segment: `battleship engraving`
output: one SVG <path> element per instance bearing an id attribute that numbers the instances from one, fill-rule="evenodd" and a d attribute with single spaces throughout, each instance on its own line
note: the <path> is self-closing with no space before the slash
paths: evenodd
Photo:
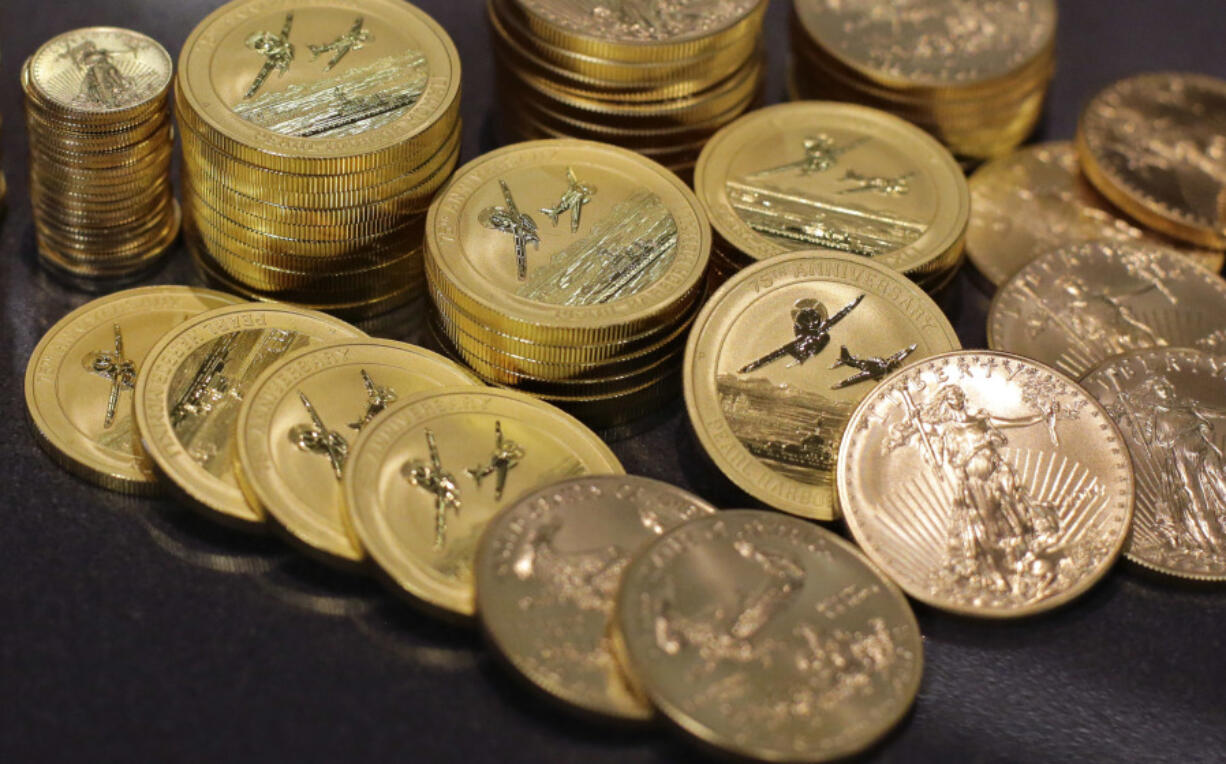
<path id="1" fill-rule="evenodd" d="M 534 270 L 517 292 L 518 296 L 551 304 L 572 306 L 608 303 L 637 293 L 656 281 L 669 267 L 675 256 L 678 237 L 677 223 L 660 198 L 653 193 L 638 191 L 614 207 L 606 218 L 597 223 L 588 234 L 552 256 L 549 263 Z"/>

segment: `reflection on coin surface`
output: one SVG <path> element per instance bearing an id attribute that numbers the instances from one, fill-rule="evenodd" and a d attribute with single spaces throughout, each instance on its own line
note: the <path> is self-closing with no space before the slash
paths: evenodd
<path id="1" fill-rule="evenodd" d="M 1085 174 L 1103 195 L 1145 225 L 1194 244 L 1226 249 L 1226 81 L 1199 74 L 1154 73 L 1136 76 L 1114 83 L 1096 96 L 1084 110 L 1078 128 L 1078 149 Z"/>
<path id="2" fill-rule="evenodd" d="M 1197 263 L 1215 272 L 1221 269 L 1226 257 L 1222 252 L 1186 246 L 1136 226 L 1126 220 L 1083 178 L 1073 143 L 1061 141 L 1027 147 L 981 166 L 969 179 L 972 202 L 972 213 L 966 239 L 967 254 L 975 268 L 997 287 L 1031 261 L 1047 251 L 1082 242 L 1101 240 L 1167 245 Z"/>
<path id="3" fill-rule="evenodd" d="M 168 330 L 205 311 L 242 302 L 239 298 L 212 290 L 174 286 L 158 286 L 125 290 L 92 301 L 65 316 L 46 333 L 33 352 L 26 368 L 25 391 L 27 409 L 37 440 L 57 462 L 76 475 L 107 488 L 126 493 L 156 493 L 157 486 L 153 467 L 141 446 L 132 411 L 133 390 L 144 371 L 147 353 Z"/>
<path id="4" fill-rule="evenodd" d="M 572 479 L 540 490 L 520 500 L 492 520 L 482 538 L 475 565 L 477 609 L 491 641 L 524 676 L 551 695 L 585 711 L 636 721 L 650 717 L 653 709 L 627 686 L 607 641 L 609 621 L 622 573 L 636 552 L 658 536 L 687 521 L 715 512 L 714 508 L 701 499 L 669 484 L 637 476 L 595 476 Z"/>
<path id="5" fill-rule="evenodd" d="M 351 563 L 365 556 L 346 529 L 340 482 L 351 446 L 360 432 L 396 401 L 427 389 L 478 383 L 470 373 L 437 354 L 409 344 L 387 340 L 362 339 L 305 348 L 270 368 L 253 383 L 238 414 L 236 454 L 239 482 L 250 503 L 266 513 L 310 551 L 322 552 L 326 558 Z"/>
<path id="6" fill-rule="evenodd" d="M 254 527 L 263 521 L 262 513 L 248 504 L 238 485 L 234 471 L 235 424 L 243 400 L 259 374 L 294 351 L 310 344 L 364 336 L 360 331 L 331 316 L 286 305 L 272 303 L 241 305 L 209 311 L 179 325 L 163 336 L 149 352 L 145 372 L 138 379 L 135 391 L 135 416 L 141 440 L 160 473 L 196 506 L 210 510 L 211 517 L 241 527 Z"/>
<path id="7" fill-rule="evenodd" d="M 915 698 L 922 674 L 922 646 L 918 625 L 903 595 L 850 544 L 816 525 L 774 513 L 737 509 L 689 522 L 665 535 L 639 554 L 627 569 L 617 601 L 615 637 L 630 674 L 659 709 L 689 733 L 721 749 L 767 761 L 823 761 L 844 757 L 869 747 L 901 719 Z"/>
<path id="8" fill-rule="evenodd" d="M 396 587 L 436 612 L 472 617 L 475 611 L 473 564 L 480 535 L 492 517 L 526 493 L 567 478 L 593 474 L 622 474 L 620 462 L 597 436 L 572 417 L 529 396 L 510 391 L 467 387 L 424 392 L 408 397 L 366 426 L 352 448 L 342 482 L 348 518 L 357 541 Z"/>
<path id="9" fill-rule="evenodd" d="M 1059 606 L 1089 589 L 1113 565 L 1128 532 L 1133 503 L 1133 471 L 1122 437 L 1104 409 L 1073 381 L 1043 365 L 1013 355 L 983 351 L 960 351 L 918 362 L 881 384 L 859 405 L 848 424 L 838 461 L 838 492 L 844 515 L 857 542 L 908 594 L 932 606 L 964 614 L 999 618 L 1029 615 Z"/>
<path id="10" fill-rule="evenodd" d="M 1211 351 L 1226 349 L 1226 334 L 1220 319 L 1226 312 L 1226 281 L 1168 249 L 1147 245 L 1098 242 L 1070 246 L 1044 254 L 1027 265 L 999 289 L 989 310 L 987 336 L 989 347 L 1042 361 L 1077 379 L 1105 359 L 1127 351 L 1156 346 L 1195 347 Z"/>
<path id="11" fill-rule="evenodd" d="M 1226 580 L 1226 463 L 1222 454 L 1226 443 L 1226 357 L 1183 348 L 1158 348 L 1137 351 L 1110 359 L 1082 379 L 1081 384 L 1103 404 L 1121 430 L 1132 458 L 1136 479 L 1136 505 L 1131 535 L 1123 553 L 1141 564 L 1175 576 L 1199 579 Z"/>
<path id="12" fill-rule="evenodd" d="M 955 332 L 938 306 L 904 276 L 862 257 L 809 252 L 780 256 L 742 271 L 713 296 L 697 319 L 687 346 L 683 378 L 687 409 L 697 437 L 720 470 L 745 491 L 769 505 L 808 518 L 831 520 L 837 516 L 832 478 L 842 430 L 856 403 L 884 378 L 914 361 L 961 347 Z"/>
<path id="13" fill-rule="evenodd" d="M 828 102 L 804 102 L 774 106 L 752 112 L 718 133 L 705 147 L 695 171 L 695 189 L 719 235 L 744 255 L 759 260 L 793 250 L 823 249 L 869 257 L 903 273 L 936 271 L 959 254 L 969 215 L 969 194 L 963 174 L 949 151 L 920 129 L 886 113 L 856 105 Z"/>
<path id="14" fill-rule="evenodd" d="M 556 26 L 569 33 L 616 43 L 679 43 L 719 33 L 740 22 L 756 8 L 766 4 L 763 0 L 682 0 L 665 3 L 622 3 L 574 2 L 570 0 L 516 0 L 516 4 L 536 20 Z"/>
<path id="15" fill-rule="evenodd" d="M 65 33 L 51 39 L 34 53 L 25 66 L 24 75 L 49 105 L 79 113 L 104 115 L 138 107 L 163 93 L 169 85 L 172 73 L 172 61 L 166 50 L 152 38 L 130 30 L 108 27 L 92 27 Z"/>

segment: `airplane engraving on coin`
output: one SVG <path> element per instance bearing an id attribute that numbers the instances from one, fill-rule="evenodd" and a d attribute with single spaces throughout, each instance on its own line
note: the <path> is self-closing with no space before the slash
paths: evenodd
<path id="1" fill-rule="evenodd" d="M 295 47 L 288 41 L 293 21 L 293 12 L 289 11 L 286 15 L 283 27 L 279 34 L 265 31 L 254 32 L 245 42 L 246 46 L 263 56 L 265 60 L 260 70 L 244 96 L 245 99 L 250 99 L 259 91 L 275 69 L 281 77 L 285 74 L 295 57 Z"/>
<path id="2" fill-rule="evenodd" d="M 514 239 L 518 279 L 522 281 L 527 278 L 527 246 L 530 242 L 539 250 L 540 239 L 536 222 L 528 214 L 520 212 L 513 198 L 511 190 L 505 181 L 499 180 L 506 206 L 490 206 L 479 213 L 478 220 L 484 227 L 511 235 Z"/>
<path id="3" fill-rule="evenodd" d="M 853 170 L 849 170 L 843 176 L 842 181 L 858 183 L 859 185 L 839 191 L 838 194 L 847 194 L 869 192 L 875 192 L 888 196 L 903 196 L 910 193 L 910 179 L 915 176 L 915 172 L 911 171 L 895 177 L 883 176 L 869 176 L 863 175 Z"/>
<path id="4" fill-rule="evenodd" d="M 461 507 L 461 492 L 453 474 L 444 469 L 442 465 L 433 431 L 427 428 L 425 433 L 430 455 L 429 462 L 418 460 L 405 464 L 400 472 L 412 485 L 434 494 L 435 522 L 435 536 L 433 544 L 435 549 L 440 549 L 444 546 L 446 535 L 447 511 L 459 514 Z"/>
<path id="5" fill-rule="evenodd" d="M 488 463 L 471 468 L 466 469 L 466 473 L 480 486 L 482 480 L 492 474 L 496 474 L 495 500 L 500 501 L 504 491 L 509 470 L 517 466 L 526 454 L 525 449 L 513 440 L 504 437 L 500 421 L 495 422 L 495 447 Z"/>
<path id="6" fill-rule="evenodd" d="M 89 371 L 109 381 L 111 385 L 104 421 L 104 428 L 110 428 L 114 422 L 120 397 L 125 390 L 133 390 L 136 382 L 137 370 L 134 362 L 125 357 L 121 327 L 116 322 L 113 326 L 114 338 L 114 349 L 109 351 L 104 350 L 96 352 L 86 359 Z"/>
<path id="7" fill-rule="evenodd" d="M 349 446 L 347 440 L 338 432 L 328 428 L 305 393 L 299 391 L 300 400 L 311 418 L 311 424 L 300 424 L 290 429 L 289 438 L 300 450 L 325 456 L 329 459 L 334 474 L 337 480 L 342 479 Z"/>
<path id="8" fill-rule="evenodd" d="M 582 209 L 586 204 L 590 203 L 597 190 L 595 186 L 584 184 L 579 181 L 572 167 L 567 167 L 567 178 L 568 186 L 557 205 L 551 208 L 541 208 L 540 212 L 548 216 L 556 228 L 559 221 L 560 216 L 569 211 L 571 213 L 570 228 L 572 234 L 577 233 L 580 226 Z"/>
<path id="9" fill-rule="evenodd" d="M 170 414 L 172 425 L 176 427 L 191 416 L 205 415 L 212 411 L 215 405 L 230 392 L 231 381 L 223 372 L 238 338 L 239 333 L 231 333 L 218 341 L 198 368 L 191 382 L 171 410 Z"/>
<path id="10" fill-rule="evenodd" d="M 789 367 L 798 366 L 820 353 L 829 344 L 831 328 L 853 311 L 863 300 L 866 295 L 862 294 L 833 316 L 828 316 L 826 306 L 818 300 L 810 298 L 798 299 L 793 307 L 791 314 L 795 339 L 788 343 L 741 368 L 738 373 L 748 374 L 789 355 L 793 360 Z"/>
<path id="11" fill-rule="evenodd" d="M 332 52 L 333 56 L 325 66 L 323 71 L 330 71 L 351 51 L 363 49 L 365 43 L 374 39 L 371 33 L 364 28 L 364 17 L 358 17 L 349 30 L 331 42 L 324 45 L 307 45 L 312 55 L 312 61 L 316 60 L 325 53 Z"/>
<path id="12" fill-rule="evenodd" d="M 746 178 L 755 179 L 795 171 L 803 175 L 808 175 L 825 172 L 836 166 L 843 155 L 867 142 L 868 137 L 861 137 L 839 146 L 831 136 L 823 133 L 813 137 L 805 138 L 803 142 L 804 158 L 750 174 Z"/>
<path id="13" fill-rule="evenodd" d="M 386 409 L 386 407 L 399 398 L 394 388 L 377 385 L 364 368 L 360 372 L 363 379 L 367 396 L 367 407 L 361 419 L 348 424 L 349 428 L 360 431 L 373 420 L 373 418 Z"/>
<path id="14" fill-rule="evenodd" d="M 851 353 L 846 346 L 841 346 L 839 359 L 829 368 L 834 369 L 846 367 L 857 369 L 858 373 L 833 385 L 831 389 L 842 389 L 867 380 L 879 380 L 901 367 L 903 363 L 917 348 L 917 344 L 912 344 L 887 357 L 858 357 Z"/>

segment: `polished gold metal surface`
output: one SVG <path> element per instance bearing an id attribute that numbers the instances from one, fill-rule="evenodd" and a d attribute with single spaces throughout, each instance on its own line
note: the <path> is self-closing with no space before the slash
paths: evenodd
<path id="1" fill-rule="evenodd" d="M 635 558 L 626 571 L 617 600 L 615 641 L 634 683 L 674 723 L 704 743 L 749 759 L 774 762 L 811 762 L 839 760 L 869 748 L 901 720 L 914 702 L 922 677 L 923 649 L 918 623 L 901 592 L 852 545 L 817 525 L 774 513 L 736 509 L 695 520 L 665 534 Z"/>
<path id="2" fill-rule="evenodd" d="M 899 274 L 872 261 L 851 255 L 802 252 L 779 256 L 742 271 L 725 284 L 708 302 L 696 321 L 686 349 L 683 375 L 686 407 L 697 438 L 721 472 L 748 493 L 772 507 L 812 519 L 831 520 L 837 517 L 833 478 L 840 437 L 853 407 L 883 379 L 922 358 L 960 348 L 957 336 L 938 306 L 920 289 Z"/>
<path id="3" fill-rule="evenodd" d="M 270 367 L 253 382 L 243 398 L 236 423 L 235 474 L 249 504 L 272 518 L 297 546 L 329 563 L 352 565 L 364 559 L 364 552 L 347 531 L 341 483 L 351 444 L 365 428 L 395 402 L 423 390 L 479 383 L 471 374 L 446 359 L 423 348 L 392 340 L 360 339 L 303 348 Z"/>
<path id="4" fill-rule="evenodd" d="M 363 333 L 337 319 L 311 311 L 280 304 L 247 304 L 208 311 L 172 328 L 149 350 L 144 371 L 135 384 L 135 417 L 140 438 L 160 477 L 192 506 L 203 509 L 210 517 L 240 528 L 259 528 L 264 518 L 260 508 L 249 505 L 237 483 L 234 471 L 235 422 L 246 391 L 263 371 L 296 350 L 316 343 L 361 337 Z"/>
<path id="5" fill-rule="evenodd" d="M 1109 357 L 1128 351 L 1157 346 L 1194 347 L 1213 352 L 1226 351 L 1226 332 L 1219 317 L 1226 315 L 1226 281 L 1166 247 L 1141 244 L 1094 242 L 1047 252 L 1024 267 L 998 290 L 988 313 L 987 339 L 990 347 L 1041 361 L 1077 379 Z"/>
<path id="6" fill-rule="evenodd" d="M 1000 286 L 1024 266 L 1047 251 L 1094 240 L 1141 243 L 1168 246 L 1199 265 L 1218 273 L 1226 261 L 1226 253 L 1186 245 L 1130 223 L 1083 178 L 1074 145 L 1066 140 L 1027 147 L 983 165 L 969 179 L 972 212 L 966 239 L 967 255 L 978 272 L 994 286 Z"/>
<path id="7" fill-rule="evenodd" d="M 877 386 L 852 413 L 838 458 L 838 494 L 846 522 L 861 549 L 911 596 L 931 606 L 963 615 L 1012 619 L 1053 609 L 1082 595 L 1112 567 L 1128 534 L 1133 509 L 1134 473 L 1123 438 L 1107 411 L 1071 379 L 1040 363 L 1002 353 L 961 351 L 920 361 Z"/>
<path id="8" fill-rule="evenodd" d="M 1198 580 L 1226 581 L 1226 466 L 1223 462 L 1220 431 L 1226 414 L 1226 390 L 1221 383 L 1226 372 L 1226 357 L 1186 348 L 1153 348 L 1120 355 L 1105 361 L 1081 380 L 1082 386 L 1102 403 L 1124 435 L 1136 474 L 1136 504 L 1132 530 L 1123 552 L 1130 560 L 1172 576 Z"/>
<path id="9" fill-rule="evenodd" d="M 483 532 L 475 563 L 476 604 L 484 631 L 505 659 L 537 688 L 584 713 L 642 722 L 652 717 L 653 708 L 629 688 L 609 644 L 610 617 L 623 571 L 637 552 L 658 536 L 687 521 L 714 513 L 716 509 L 696 496 L 666 483 L 636 476 L 590 476 L 571 479 L 530 493 L 497 515 Z"/>
<path id="10" fill-rule="evenodd" d="M 492 517 L 526 493 L 567 478 L 590 474 L 619 474 L 624 471 L 614 455 L 591 431 L 565 413 L 518 392 L 467 387 L 425 392 L 408 397 L 364 427 L 352 449 L 342 483 L 352 534 L 396 590 L 435 613 L 470 619 L 475 613 L 473 568 L 479 537 Z"/>
<path id="11" fill-rule="evenodd" d="M 1226 249 L 1226 159 L 1220 146 L 1226 138 L 1226 82 L 1206 75 L 1178 73 L 1141 74 L 1115 83 L 1096 95 L 1086 107 L 1078 125 L 1077 146 L 1085 174 L 1103 195 L 1144 225 L 1197 246 Z"/>

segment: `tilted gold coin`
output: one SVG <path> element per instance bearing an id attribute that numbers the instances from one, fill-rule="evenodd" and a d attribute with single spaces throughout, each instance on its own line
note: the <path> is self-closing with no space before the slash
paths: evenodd
<path id="1" fill-rule="evenodd" d="M 261 511 L 247 504 L 234 475 L 235 422 L 242 402 L 259 374 L 297 349 L 313 344 L 363 336 L 360 331 L 328 315 L 280 304 L 250 304 L 217 309 L 201 314 L 166 333 L 148 353 L 145 369 L 135 386 L 135 417 L 141 440 L 161 476 L 174 485 L 194 506 L 202 507 L 216 519 L 241 527 L 256 527 L 264 520 Z"/>
<path id="2" fill-rule="evenodd" d="M 480 535 L 492 517 L 524 494 L 567 478 L 591 474 L 620 474 L 624 471 L 614 455 L 594 433 L 565 413 L 525 395 L 503 390 L 466 387 L 424 392 L 406 398 L 365 427 L 352 448 L 342 482 L 348 518 L 357 541 L 395 587 L 435 613 L 470 618 L 475 612 L 473 564 Z"/>
<path id="3" fill-rule="evenodd" d="M 915 699 L 922 677 L 923 649 L 918 624 L 902 593 L 849 543 L 811 523 L 765 511 L 735 510 L 697 519 L 667 533 L 638 555 L 626 570 L 617 600 L 615 640 L 632 678 L 670 720 L 704 742 L 739 755 L 772 762 L 813 762 L 840 759 L 868 748 L 903 718 Z"/>
<path id="4" fill-rule="evenodd" d="M 900 272 L 919 275 L 938 268 L 943 259 L 959 253 L 970 214 L 969 192 L 962 171 L 948 150 L 918 128 L 884 112 L 855 105 L 829 102 L 805 102 L 772 106 L 752 112 L 720 131 L 704 148 L 695 171 L 695 189 L 719 236 L 750 259 L 760 260 L 793 250 L 822 249 L 870 257 Z"/>
<path id="5" fill-rule="evenodd" d="M 1226 281 L 1166 248 L 1152 245 L 1094 242 L 1053 250 L 1030 262 L 999 289 L 988 312 L 987 341 L 991 348 L 1034 358 L 1078 379 L 1108 357 L 1132 350 L 1158 346 L 1195 347 L 1214 352 L 1226 351 L 1226 332 L 1220 320 L 1226 313 Z"/>
<path id="6" fill-rule="evenodd" d="M 365 555 L 349 534 L 345 523 L 341 480 L 352 444 L 363 429 L 395 402 L 423 390 L 479 383 L 471 374 L 450 361 L 423 348 L 392 340 L 360 339 L 307 347 L 269 368 L 252 383 L 241 404 L 236 425 L 236 476 L 250 505 L 267 514 L 303 548 L 328 562 L 356 563 Z"/>
<path id="7" fill-rule="evenodd" d="M 932 606 L 962 614 L 998 618 L 1026 616 L 1054 608 L 1083 594 L 1111 568 L 1127 536 L 1133 508 L 1134 473 L 1121 434 L 1104 408 L 1072 380 L 1042 364 L 1016 356 L 985 351 L 960 351 L 920 361 L 871 391 L 850 418 L 838 458 L 838 493 L 848 527 L 863 550 L 910 595 Z"/>
<path id="8" fill-rule="evenodd" d="M 1083 178 L 1073 143 L 1062 141 L 1028 147 L 983 165 L 969 178 L 972 211 L 966 241 L 967 254 L 977 270 L 996 287 L 1044 252 L 1080 242 L 1100 240 L 1154 244 L 1172 247 L 1194 262 L 1216 272 L 1226 263 L 1226 253 L 1185 245 L 1136 226 L 1126 220 Z"/>
<path id="9" fill-rule="evenodd" d="M 132 410 L 132 393 L 139 378 L 145 373 L 147 352 L 167 331 L 202 312 L 242 302 L 239 298 L 205 289 L 174 286 L 153 286 L 121 291 L 93 301 L 69 313 L 48 330 L 34 350 L 27 365 L 24 386 L 28 416 L 37 440 L 54 459 L 73 474 L 109 489 L 132 494 L 155 494 L 157 485 L 153 467 L 140 444 Z"/>
<path id="10" fill-rule="evenodd" d="M 1200 74 L 1156 73 L 1140 75 L 1116 82 L 1093 98 L 1082 113 L 1077 132 L 1078 151 L 1086 176 L 1104 196 L 1146 226 L 1193 244 L 1226 250 L 1226 159 L 1221 148 L 1226 135 L 1226 81 Z"/>
<path id="11" fill-rule="evenodd" d="M 159 100 L 170 85 L 173 65 L 168 52 L 153 39 L 134 31 L 110 27 L 92 27 L 67 32 L 51 39 L 37 50 L 27 63 L 28 82 L 42 97 L 42 103 L 61 112 L 71 112 L 79 119 L 89 115 L 105 120 Z"/>
<path id="12" fill-rule="evenodd" d="M 1082 386 L 1102 404 L 1121 430 L 1130 453 L 1136 477 L 1136 504 L 1131 534 L 1123 550 L 1128 559 L 1170 575 L 1199 580 L 1226 581 L 1226 465 L 1221 448 L 1226 422 L 1226 357 L 1185 348 L 1157 348 L 1135 351 L 1109 359 L 1081 380 Z"/>
<path id="13" fill-rule="evenodd" d="M 700 313 L 687 344 L 683 375 L 686 407 L 697 438 L 720 470 L 742 489 L 771 506 L 803 517 L 825 520 L 837 518 L 833 477 L 840 436 L 855 404 L 887 376 L 921 358 L 960 348 L 958 337 L 937 304 L 905 277 L 866 258 L 803 251 L 775 258 L 742 271 L 715 294 Z"/>
<path id="14" fill-rule="evenodd" d="M 587 476 L 548 486 L 524 497 L 496 516 L 483 532 L 475 563 L 477 610 L 489 639 L 515 668 L 544 692 L 585 712 L 631 720 L 647 720 L 652 714 L 651 707 L 628 687 L 608 642 L 610 619 L 622 573 L 638 551 L 660 535 L 685 522 L 716 512 L 708 503 L 670 484 L 635 476 Z"/>

